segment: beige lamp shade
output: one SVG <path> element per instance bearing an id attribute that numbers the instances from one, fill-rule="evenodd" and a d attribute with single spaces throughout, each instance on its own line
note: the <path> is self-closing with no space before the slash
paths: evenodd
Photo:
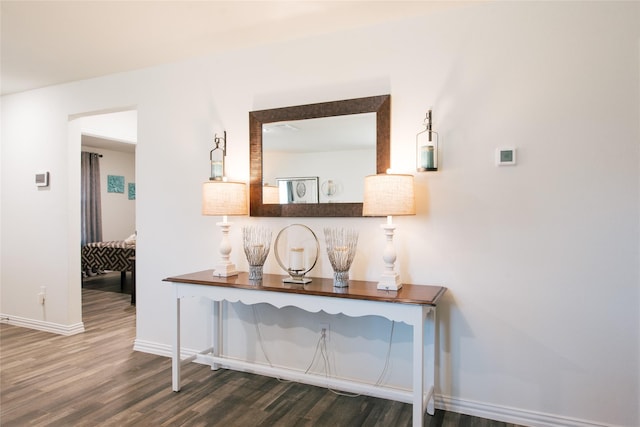
<path id="1" fill-rule="evenodd" d="M 238 215 L 248 215 L 247 202 L 247 191 L 245 183 L 237 182 L 213 181 L 208 181 L 203 184 L 202 201 L 202 214 L 215 216 Z"/>
<path id="2" fill-rule="evenodd" d="M 279 191 L 278 187 L 269 185 L 263 185 L 263 204 L 279 204 Z"/>
<path id="3" fill-rule="evenodd" d="M 379 174 L 365 177 L 364 190 L 363 216 L 386 216 L 409 215 L 415 215 L 415 204 L 414 181 L 413 175 L 403 174 Z"/>

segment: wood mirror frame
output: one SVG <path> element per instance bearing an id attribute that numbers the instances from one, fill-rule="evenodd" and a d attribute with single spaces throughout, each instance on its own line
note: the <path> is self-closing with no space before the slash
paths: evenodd
<path id="1" fill-rule="evenodd" d="M 362 216 L 362 203 L 272 204 L 263 204 L 263 157 L 262 130 L 263 124 L 275 122 L 375 112 L 376 116 L 376 173 L 385 173 L 390 166 L 390 95 L 382 95 L 369 97 L 304 105 L 256 111 L 249 112 L 250 142 L 250 215 L 261 217 L 357 217 Z"/>

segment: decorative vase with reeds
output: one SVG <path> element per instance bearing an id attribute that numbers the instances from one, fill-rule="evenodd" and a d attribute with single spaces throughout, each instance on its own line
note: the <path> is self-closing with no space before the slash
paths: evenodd
<path id="1" fill-rule="evenodd" d="M 243 234 L 243 241 L 244 251 L 249 264 L 249 279 L 255 281 L 261 280 L 263 275 L 263 267 L 270 250 L 270 247 L 272 234 L 271 230 L 266 228 L 253 226 L 247 226 L 242 228 Z"/>
<path id="2" fill-rule="evenodd" d="M 348 287 L 349 279 L 349 270 L 355 256 L 358 238 L 358 232 L 352 229 L 338 228 L 325 228 L 324 232 L 328 257 L 331 265 L 334 271 L 334 287 L 339 288 L 343 288 Z"/>

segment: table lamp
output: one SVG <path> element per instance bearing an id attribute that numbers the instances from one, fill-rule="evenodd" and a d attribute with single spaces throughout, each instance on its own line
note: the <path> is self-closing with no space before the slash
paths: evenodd
<path id="1" fill-rule="evenodd" d="M 399 275 L 395 270 L 396 253 L 393 243 L 393 238 L 395 226 L 392 221 L 392 215 L 415 215 L 414 177 L 410 175 L 398 174 L 379 174 L 365 177 L 364 190 L 363 216 L 387 216 L 387 222 L 380 227 L 385 230 L 386 240 L 386 247 L 383 254 L 383 259 L 385 263 L 385 268 L 377 288 L 385 290 L 399 290 L 402 286 Z"/>
<path id="2" fill-rule="evenodd" d="M 263 204 L 279 204 L 279 191 L 277 186 L 274 186 L 266 184 L 263 187 Z"/>
<path id="3" fill-rule="evenodd" d="M 221 260 L 215 268 L 213 274 L 215 276 L 226 277 L 233 276 L 238 274 L 236 266 L 228 259 L 232 249 L 228 236 L 229 230 L 231 223 L 227 221 L 227 215 L 247 215 L 247 197 L 246 184 L 239 182 L 213 181 L 208 181 L 203 184 L 202 200 L 202 214 L 212 216 L 223 216 L 223 221 L 216 224 L 222 229 L 222 240 L 220 244 L 220 248 Z"/>

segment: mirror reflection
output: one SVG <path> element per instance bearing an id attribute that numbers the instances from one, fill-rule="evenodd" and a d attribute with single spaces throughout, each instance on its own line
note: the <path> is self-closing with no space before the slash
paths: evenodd
<path id="1" fill-rule="evenodd" d="M 263 150 L 263 204 L 363 202 L 363 176 L 376 173 L 376 112 L 308 119 L 283 121 L 262 124 Z"/>

